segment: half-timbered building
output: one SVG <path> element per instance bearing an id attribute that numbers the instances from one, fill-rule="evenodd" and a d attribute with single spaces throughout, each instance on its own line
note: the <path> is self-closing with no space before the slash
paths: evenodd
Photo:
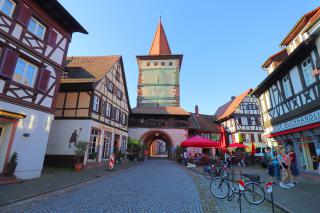
<path id="1" fill-rule="evenodd" d="M 84 165 L 89 166 L 95 166 L 101 164 L 104 160 L 108 159 L 111 154 L 120 150 L 124 151 L 127 147 L 128 131 L 128 118 L 130 111 L 130 105 L 128 96 L 124 68 L 121 56 L 84 56 L 80 57 L 68 57 L 64 75 L 61 81 L 61 86 L 58 95 L 56 107 L 55 118 L 52 124 L 46 155 L 45 164 L 59 166 L 71 166 L 74 162 L 74 144 L 80 141 L 84 141 L 89 142 L 88 149 L 84 158 Z"/>
<path id="2" fill-rule="evenodd" d="M 5 171 L 7 161 L 15 151 L 18 155 L 18 162 L 15 175 L 20 178 L 32 178 L 40 176 L 46 149 L 48 137 L 53 117 L 57 93 L 59 87 L 60 77 L 64 69 L 66 55 L 73 32 L 87 33 L 85 29 L 81 26 L 57 0 L 48 1 L 34 0 L 0 0 L 0 113 L 0 173 Z"/>
<path id="3" fill-rule="evenodd" d="M 178 54 L 172 54 L 169 45 L 161 20 L 158 26 L 148 55 L 141 56 L 137 56 L 137 60 L 139 68 L 138 86 L 137 95 L 137 107 L 133 108 L 129 123 L 129 136 L 134 139 L 140 141 L 145 147 L 145 149 L 150 151 L 151 144 L 155 141 L 163 141 L 166 145 L 166 149 L 169 157 L 176 146 L 188 137 L 188 119 L 190 114 L 180 107 L 180 70 L 183 56 Z"/>
<path id="4" fill-rule="evenodd" d="M 275 148 L 285 149 L 293 148 L 297 154 L 297 159 L 301 170 L 307 172 L 319 171 L 320 141 L 320 104 L 319 91 L 320 84 L 319 77 L 320 59 L 319 61 L 320 39 L 319 35 L 320 17 L 320 7 L 302 16 L 302 17 L 284 39 L 281 44 L 283 50 L 266 60 L 262 67 L 268 72 L 268 76 L 259 84 L 253 93 L 259 98 L 261 107 L 265 136 L 269 145 Z"/>
<path id="5" fill-rule="evenodd" d="M 218 108 L 215 114 L 216 122 L 224 126 L 229 136 L 228 135 L 229 144 L 234 143 L 248 143 L 248 147 L 253 142 L 256 146 L 260 146 L 263 141 L 261 135 L 263 132 L 263 130 L 260 119 L 260 113 L 259 102 L 257 98 L 253 96 L 249 96 L 253 89 L 249 89 L 240 95 L 236 97 L 232 96 L 230 101 Z"/>

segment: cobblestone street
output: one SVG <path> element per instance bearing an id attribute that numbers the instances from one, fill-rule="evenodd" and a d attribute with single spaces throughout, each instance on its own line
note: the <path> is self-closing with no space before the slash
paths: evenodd
<path id="1" fill-rule="evenodd" d="M 149 160 L 134 168 L 110 177 L 102 178 L 93 182 L 75 187 L 75 189 L 60 193 L 54 193 L 50 195 L 39 198 L 34 198 L 30 200 L 8 206 L 2 209 L 0 207 L 0 212 L 94 212 L 157 212 L 203 212 L 199 195 L 191 177 L 182 169 L 173 162 L 165 160 Z"/>
<path id="2" fill-rule="evenodd" d="M 237 201 L 237 195 L 231 202 L 226 199 L 218 199 L 213 196 L 210 191 L 209 187 L 210 181 L 206 179 L 203 175 L 196 172 L 192 170 L 186 169 L 189 173 L 195 183 L 201 199 L 204 211 L 208 213 L 210 212 L 223 213 L 235 213 L 240 212 L 239 208 L 239 204 Z M 242 213 L 257 213 L 255 212 L 263 213 L 267 213 L 272 212 L 271 204 L 265 200 L 262 204 L 258 205 L 250 205 L 243 197 L 242 202 Z M 275 213 L 284 213 L 286 212 L 276 207 L 275 208 Z"/>

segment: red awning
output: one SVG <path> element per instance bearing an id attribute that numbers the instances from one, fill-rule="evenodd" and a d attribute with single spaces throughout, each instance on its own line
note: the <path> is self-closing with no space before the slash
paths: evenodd
<path id="1" fill-rule="evenodd" d="M 220 143 L 218 141 L 214 141 L 200 136 L 194 136 L 184 141 L 180 144 L 183 147 L 190 147 L 207 148 L 211 147 L 216 148 L 220 148 Z"/>
<path id="2" fill-rule="evenodd" d="M 265 137 L 270 138 L 282 135 L 287 134 L 298 132 L 311 129 L 320 127 L 320 123 L 314 123 L 316 124 L 312 124 L 296 128 L 295 128 L 288 130 L 278 132 L 270 134 L 265 135 Z"/>

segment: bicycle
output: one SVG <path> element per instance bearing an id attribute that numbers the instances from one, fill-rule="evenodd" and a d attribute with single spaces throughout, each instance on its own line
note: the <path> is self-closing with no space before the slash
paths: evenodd
<path id="1" fill-rule="evenodd" d="M 203 174 L 206 179 L 211 180 L 215 177 L 220 176 L 221 171 L 221 167 L 217 166 L 215 163 L 211 162 L 209 166 L 205 166 L 203 169 Z"/>
<path id="2" fill-rule="evenodd" d="M 228 170 L 225 170 L 225 174 L 218 177 L 213 178 L 210 183 L 210 190 L 213 195 L 217 198 L 219 199 L 223 199 L 228 197 L 228 200 L 232 200 L 235 196 L 236 194 L 239 195 L 238 201 L 240 199 L 242 195 L 247 201 L 248 202 L 252 204 L 257 205 L 263 202 L 265 198 L 265 192 L 263 188 L 257 181 L 260 181 L 257 179 L 260 179 L 258 175 L 244 174 L 240 174 L 241 180 L 242 182 L 244 178 L 249 178 L 249 182 L 244 183 L 243 187 L 243 191 L 238 189 L 238 191 L 233 181 L 233 177 L 230 181 L 233 183 L 231 188 L 228 177 Z M 234 173 L 231 175 L 234 176 Z"/>
<path id="3" fill-rule="evenodd" d="M 229 193 L 230 187 L 228 179 L 229 175 L 228 173 L 229 169 L 228 167 L 228 163 L 226 162 L 221 161 L 222 165 L 220 173 L 220 176 L 219 176 L 212 178 L 211 182 L 210 183 L 210 190 L 212 194 L 216 197 L 220 199 L 223 199 L 227 197 Z"/>
<path id="4" fill-rule="evenodd" d="M 235 195 L 238 195 L 238 200 L 242 198 L 240 197 L 243 196 L 248 203 L 255 205 L 261 204 L 265 199 L 265 192 L 263 187 L 261 186 L 259 181 L 260 179 L 259 175 L 246 174 L 244 173 L 240 175 L 241 179 L 239 182 L 239 184 L 237 188 L 234 183 L 232 187 L 230 188 L 231 190 L 228 196 L 228 201 L 230 201 L 234 199 Z M 240 189 L 241 184 L 243 184 L 243 189 Z M 245 183 L 246 180 L 250 180 L 246 182 Z"/>

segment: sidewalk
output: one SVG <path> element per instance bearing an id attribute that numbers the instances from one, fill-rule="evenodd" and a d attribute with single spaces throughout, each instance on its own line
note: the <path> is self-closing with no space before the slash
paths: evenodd
<path id="1" fill-rule="evenodd" d="M 32 179 L 23 181 L 19 183 L 3 185 L 0 185 L 0 206 L 2 206 L 32 197 L 54 191 L 67 187 L 95 179 L 102 176 L 109 176 L 115 174 L 119 171 L 124 170 L 121 163 L 119 163 L 115 166 L 114 171 L 106 171 L 105 167 L 98 168 L 94 168 L 86 169 L 80 172 L 76 172 L 72 169 L 62 168 L 48 168 L 44 170 L 40 178 Z M 127 169 L 132 167 L 138 164 L 139 162 L 128 161 L 126 164 Z"/>
<path id="2" fill-rule="evenodd" d="M 309 176 L 300 175 L 298 178 L 299 184 L 292 188 L 288 189 L 284 189 L 280 188 L 277 184 L 273 186 L 273 195 L 275 204 L 285 210 L 289 212 L 307 212 L 305 213 L 319 212 L 319 207 L 318 202 L 320 190 L 320 178 L 312 178 Z M 234 169 L 243 171 L 241 173 L 260 174 L 260 181 L 268 181 L 267 169 L 265 169 L 260 166 L 249 166 L 247 167 L 237 167 Z M 199 167 L 195 168 L 189 168 L 192 170 L 199 173 L 202 173 L 204 167 Z M 270 194 L 266 193 L 266 198 L 270 201 Z"/>

